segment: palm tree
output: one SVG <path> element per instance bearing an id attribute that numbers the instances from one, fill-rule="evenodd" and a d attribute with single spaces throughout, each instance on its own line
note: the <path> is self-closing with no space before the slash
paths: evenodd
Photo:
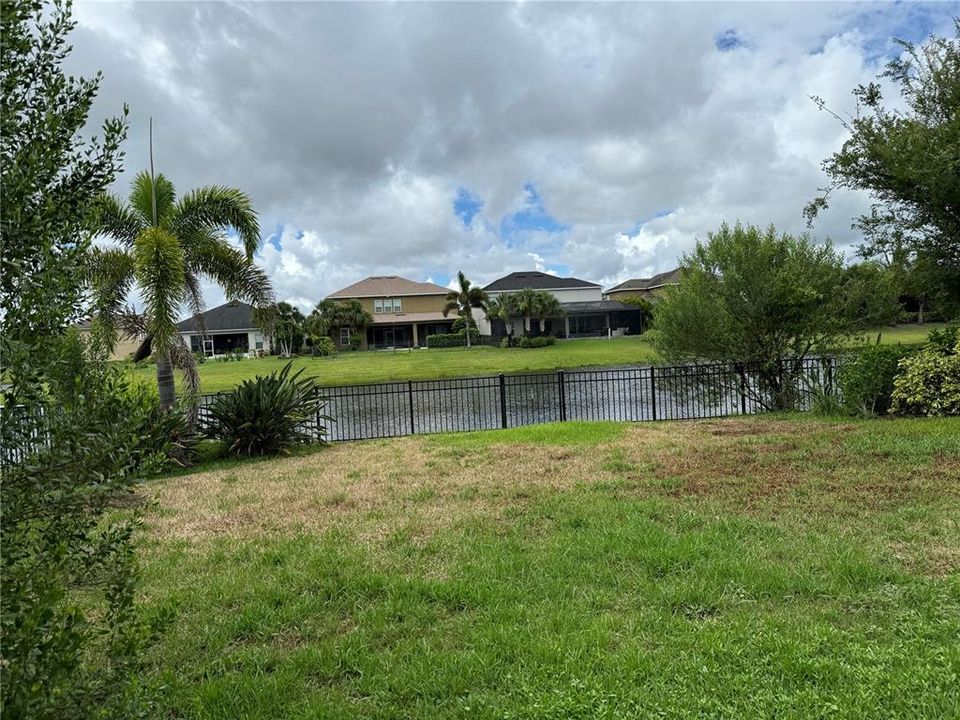
<path id="1" fill-rule="evenodd" d="M 449 312 L 454 311 L 463 319 L 466 335 L 466 344 L 469 349 L 471 345 L 471 336 L 474 325 L 472 314 L 472 309 L 478 309 L 486 312 L 488 299 L 484 291 L 480 288 L 472 285 L 471 281 L 466 278 L 461 269 L 458 273 L 459 289 L 448 292 L 443 312 L 444 317 L 448 316 Z"/>
<path id="2" fill-rule="evenodd" d="M 513 294 L 513 303 L 516 311 L 523 319 L 523 335 L 528 335 L 530 327 L 530 320 L 536 313 L 538 302 L 538 292 L 529 288 L 524 288 Z"/>
<path id="3" fill-rule="evenodd" d="M 362 331 L 373 322 L 373 318 L 358 299 L 338 300 L 328 299 L 320 301 L 305 322 L 307 330 L 313 336 L 329 336 L 336 342 L 335 334 L 342 328 L 348 328 Z"/>
<path id="4" fill-rule="evenodd" d="M 98 234 L 117 243 L 110 247 L 94 247 L 90 252 L 89 272 L 93 295 L 94 331 L 104 347 L 113 348 L 125 298 L 136 284 L 144 299 L 144 326 L 157 363 L 157 381 L 162 407 L 171 408 L 176 398 L 173 377 L 173 363 L 195 378 L 192 355 L 175 327 L 183 303 L 197 316 L 205 310 L 200 281 L 207 278 L 222 286 L 230 299 L 241 299 L 262 307 L 272 302 L 272 288 L 266 274 L 251 261 L 261 242 L 257 216 L 247 195 L 236 189 L 219 186 L 198 188 L 177 199 L 174 186 L 165 176 L 144 171 L 135 176 L 128 202 L 108 194 L 101 197 L 97 222 Z M 227 229 L 235 230 L 243 250 L 231 245 L 226 236 Z"/>
<path id="5" fill-rule="evenodd" d="M 513 323 L 513 319 L 518 313 L 515 304 L 513 295 L 509 294 L 505 294 L 492 298 L 488 301 L 486 313 L 489 319 L 500 319 L 504 324 L 508 338 L 512 338 L 514 332 Z"/>
<path id="6" fill-rule="evenodd" d="M 564 317 L 565 312 L 559 300 L 552 294 L 546 291 L 538 291 L 536 300 L 533 310 L 533 315 L 537 318 L 541 334 L 543 334 L 544 321 L 548 318 Z"/>

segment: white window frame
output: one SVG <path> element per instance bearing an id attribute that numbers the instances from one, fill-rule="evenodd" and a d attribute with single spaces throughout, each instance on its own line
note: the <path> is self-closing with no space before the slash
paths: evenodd
<path id="1" fill-rule="evenodd" d="M 348 346 L 350 343 L 350 328 L 344 327 L 340 327 L 340 346 Z"/>
<path id="2" fill-rule="evenodd" d="M 374 314 L 382 314 L 384 311 L 384 299 L 374 299 Z"/>
<path id="3" fill-rule="evenodd" d="M 393 312 L 398 313 L 402 312 L 402 303 L 400 298 L 392 298 L 392 304 Z"/>

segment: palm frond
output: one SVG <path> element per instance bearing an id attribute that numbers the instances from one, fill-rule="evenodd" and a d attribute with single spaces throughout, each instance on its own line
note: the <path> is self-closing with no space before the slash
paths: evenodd
<path id="1" fill-rule="evenodd" d="M 128 247 L 132 245 L 136 238 L 147 226 L 139 215 L 129 204 L 112 195 L 104 194 L 98 199 L 96 220 L 99 234 L 114 240 Z"/>
<path id="2" fill-rule="evenodd" d="M 176 342 L 170 347 L 169 354 L 171 364 L 181 372 L 184 381 L 183 386 L 184 395 L 188 401 L 187 412 L 188 418 L 192 425 L 196 422 L 199 411 L 200 389 L 200 377 L 194 356 L 182 337 L 178 336 Z"/>
<path id="3" fill-rule="evenodd" d="M 188 247 L 185 251 L 188 267 L 191 272 L 205 275 L 222 286 L 230 299 L 242 299 L 258 307 L 264 307 L 274 302 L 272 285 L 265 272 L 255 264 L 241 251 L 227 243 L 223 238 L 207 233 L 193 233 Z"/>
<path id="4" fill-rule="evenodd" d="M 248 195 L 237 189 L 221 186 L 210 186 L 190 191 L 177 203 L 172 222 L 173 231 L 185 240 L 197 233 L 206 234 L 217 231 L 236 230 L 247 258 L 251 258 L 260 246 L 261 240 L 257 214 Z"/>
<path id="5" fill-rule="evenodd" d="M 143 291 L 146 306 L 147 328 L 151 335 L 154 352 L 159 355 L 171 351 L 178 338 L 176 323 L 185 289 L 184 255 L 179 242 L 172 234 L 160 228 L 150 228 L 140 235 L 135 245 L 136 278 Z"/>
<path id="6" fill-rule="evenodd" d="M 156 197 L 157 226 L 164 226 L 173 213 L 176 196 L 173 184 L 163 174 L 157 174 L 153 182 L 148 171 L 140 171 L 134 179 L 130 196 L 130 204 L 141 216 L 147 226 L 154 226 L 153 211 L 153 191 L 155 191 Z"/>
<path id="7" fill-rule="evenodd" d="M 444 317 L 448 316 L 450 312 L 460 312 L 460 302 L 456 299 L 450 299 L 448 295 L 448 299 L 443 309 L 443 313 Z M 455 298 L 458 296 L 454 293 Z"/>
<path id="8" fill-rule="evenodd" d="M 123 311 L 125 301 L 135 278 L 135 268 L 134 257 L 122 248 L 102 248 L 94 246 L 89 252 L 87 265 L 88 281 L 92 292 L 93 326 L 93 339 L 103 349 L 111 353 L 118 338 L 119 315 Z"/>
<path id="9" fill-rule="evenodd" d="M 202 290 L 198 276 L 191 269 L 191 265 L 188 259 L 186 265 L 184 279 L 185 300 L 191 314 L 194 318 L 196 323 L 196 330 L 202 337 L 205 333 L 204 314 L 206 307 L 202 294 Z"/>

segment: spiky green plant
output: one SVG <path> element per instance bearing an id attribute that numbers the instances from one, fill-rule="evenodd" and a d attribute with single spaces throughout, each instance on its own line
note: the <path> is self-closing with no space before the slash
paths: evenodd
<path id="1" fill-rule="evenodd" d="M 488 299 L 485 292 L 479 287 L 472 285 L 471 281 L 467 279 L 461 269 L 458 273 L 458 289 L 451 290 L 447 295 L 443 313 L 445 317 L 451 312 L 455 312 L 464 320 L 465 328 L 472 327 L 472 309 L 478 309 L 485 312 Z M 466 345 L 470 348 L 471 342 L 469 330 L 466 334 Z"/>
<path id="2" fill-rule="evenodd" d="M 303 368 L 291 375 L 292 363 L 288 363 L 278 372 L 246 380 L 231 392 L 218 396 L 208 409 L 208 419 L 205 432 L 208 436 L 223 441 L 231 454 L 242 456 L 270 455 L 286 452 L 295 444 L 313 441 L 326 442 L 326 424 L 331 419 L 322 413 L 325 404 L 315 377 L 300 378 Z"/>

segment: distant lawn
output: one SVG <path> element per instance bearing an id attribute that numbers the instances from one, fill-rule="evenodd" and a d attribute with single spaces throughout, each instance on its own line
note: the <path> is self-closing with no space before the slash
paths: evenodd
<path id="1" fill-rule="evenodd" d="M 532 349 L 503 349 L 486 346 L 463 348 L 358 352 L 345 352 L 333 357 L 306 357 L 294 359 L 295 367 L 307 367 L 307 372 L 317 376 L 323 385 L 342 385 L 412 379 L 416 380 L 450 377 L 545 371 L 566 368 L 650 363 L 657 357 L 650 343 L 642 337 L 625 337 L 610 339 L 590 339 L 563 341 L 549 347 Z M 287 361 L 275 357 L 229 362 L 207 362 L 200 367 L 202 392 L 209 393 L 230 389 L 245 379 L 281 368 Z M 135 368 L 136 375 L 153 379 L 155 366 Z"/>
<path id="2" fill-rule="evenodd" d="M 797 417 L 755 417 L 735 420 L 637 425 L 570 423 L 492 432 L 335 445 L 308 455 L 222 468 L 153 482 L 145 493 L 158 496 L 141 550 L 146 608 L 171 616 L 166 632 L 149 656 L 145 679 L 164 688 L 160 710 L 163 717 L 203 719 L 332 718 L 829 718 L 960 718 L 960 420 L 823 421 Z"/>
<path id="3" fill-rule="evenodd" d="M 432 379 L 465 376 L 492 375 L 503 373 L 539 372 L 563 369 L 655 363 L 659 358 L 649 340 L 641 336 L 609 339 L 592 339 L 561 341 L 551 347 L 532 349 L 502 349 L 485 346 L 428 350 L 408 350 L 341 353 L 334 357 L 303 357 L 294 359 L 295 367 L 307 367 L 307 372 L 317 376 L 323 385 L 343 385 L 392 381 Z M 248 378 L 269 373 L 282 367 L 286 361 L 276 357 L 228 362 L 207 362 L 200 367 L 202 392 L 212 393 L 228 390 Z M 932 324 L 910 325 L 883 328 L 866 333 L 853 342 L 874 342 L 879 331 L 883 343 L 918 344 L 924 342 L 928 332 L 946 325 Z M 153 382 L 155 365 L 134 367 L 135 375 Z"/>

